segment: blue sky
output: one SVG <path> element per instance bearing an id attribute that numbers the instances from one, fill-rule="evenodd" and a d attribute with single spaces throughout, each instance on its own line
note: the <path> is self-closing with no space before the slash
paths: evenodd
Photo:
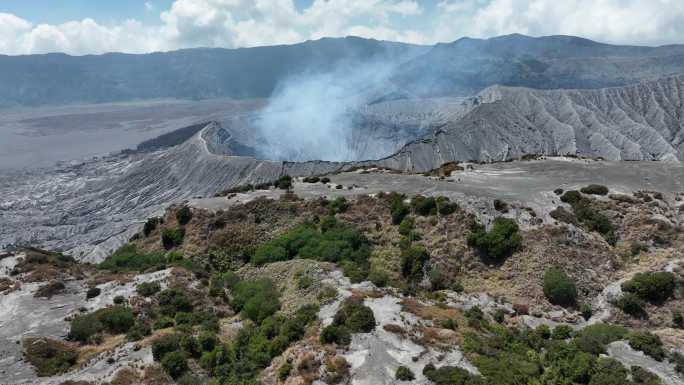
<path id="1" fill-rule="evenodd" d="M 574 35 L 611 43 L 650 45 L 684 43 L 684 1 L 679 0 L 356 0 L 20 0 L 0 0 L 0 54 L 22 54 L 60 52 L 78 55 L 116 51 L 138 53 L 204 46 L 229 48 L 294 43 L 310 39 L 355 35 L 363 37 L 423 44 L 452 41 L 464 36 L 483 38 L 513 33 L 521 33 L 535 36 L 559 34 Z"/>

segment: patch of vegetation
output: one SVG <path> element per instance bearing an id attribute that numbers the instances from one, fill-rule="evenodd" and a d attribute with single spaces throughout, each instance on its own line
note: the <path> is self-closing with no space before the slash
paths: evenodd
<path id="1" fill-rule="evenodd" d="M 574 214 L 568 211 L 563 207 L 557 207 L 556 209 L 552 210 L 549 214 L 552 218 L 560 222 L 576 225 L 578 224 L 577 219 Z"/>
<path id="2" fill-rule="evenodd" d="M 485 381 L 481 377 L 472 375 L 464 369 L 458 367 L 444 366 L 437 369 L 432 364 L 428 364 L 423 368 L 423 373 L 429 380 L 437 385 L 485 385 Z"/>
<path id="3" fill-rule="evenodd" d="M 161 361 L 166 354 L 180 350 L 180 337 L 175 334 L 167 334 L 161 336 L 153 341 L 151 349 L 152 351 L 154 361 Z"/>
<path id="4" fill-rule="evenodd" d="M 641 318 L 645 318 L 646 314 L 644 309 L 645 303 L 643 300 L 636 295 L 628 292 L 623 295 L 618 299 L 613 304 L 620 309 L 625 313 L 635 317 Z"/>
<path id="5" fill-rule="evenodd" d="M 271 316 L 280 309 L 279 294 L 271 281 L 267 279 L 262 280 L 246 281 L 241 281 L 235 285 L 233 293 L 233 299 L 231 304 L 236 311 L 240 312 L 243 318 L 250 319 L 258 324 L 267 318 Z"/>
<path id="6" fill-rule="evenodd" d="M 662 303 L 666 301 L 673 295 L 676 284 L 674 274 L 669 272 L 648 272 L 635 274 L 633 278 L 623 283 L 622 288 L 623 291 L 637 295 L 640 299 L 654 303 Z"/>
<path id="7" fill-rule="evenodd" d="M 130 341 L 138 341 L 151 334 L 151 327 L 144 322 L 138 320 L 129 330 L 127 334 L 127 339 Z"/>
<path id="8" fill-rule="evenodd" d="M 76 362 L 78 357 L 78 353 L 76 349 L 63 342 L 46 338 L 27 338 L 22 341 L 24 349 L 24 356 L 27 361 L 35 367 L 38 376 L 54 376 L 68 371 Z"/>
<path id="9" fill-rule="evenodd" d="M 229 345 L 217 344 L 212 351 L 203 353 L 199 363 L 205 369 L 221 384 L 240 384 L 248 385 L 257 384 L 256 377 L 260 371 L 270 365 L 273 358 L 279 355 L 293 342 L 298 340 L 304 336 L 305 329 L 316 317 L 318 308 L 310 306 L 305 306 L 297 312 L 294 317 L 273 316 L 263 320 L 260 325 L 244 327 Z"/>
<path id="10" fill-rule="evenodd" d="M 573 342 L 579 350 L 596 355 L 604 354 L 606 346 L 612 342 L 624 339 L 628 333 L 627 329 L 620 326 L 600 323 L 587 326 L 576 334 Z"/>
<path id="11" fill-rule="evenodd" d="M 287 361 L 281 365 L 278 369 L 278 379 L 281 381 L 285 381 L 289 376 L 293 368 L 291 362 Z M 314 183 L 316 182 L 311 182 Z"/>
<path id="12" fill-rule="evenodd" d="M 485 227 L 477 224 L 467 239 L 468 245 L 475 248 L 484 255 L 495 260 L 500 261 L 518 251 L 522 248 L 522 236 L 520 235 L 518 226 L 514 220 L 505 218 L 497 218 L 490 232 L 485 231 Z"/>
<path id="13" fill-rule="evenodd" d="M 392 223 L 395 225 L 399 225 L 403 221 L 406 216 L 410 214 L 411 209 L 404 201 L 406 197 L 402 194 L 391 192 L 393 193 L 387 194 L 387 198 L 390 204 L 390 211 L 392 219 Z"/>
<path id="14" fill-rule="evenodd" d="M 158 294 L 158 302 L 161 314 L 171 317 L 174 317 L 177 312 L 186 312 L 188 313 L 193 311 L 193 305 L 189 296 L 182 290 L 174 288 L 170 288 L 163 291 Z"/>
<path id="15" fill-rule="evenodd" d="M 368 333 L 375 329 L 375 319 L 372 310 L 368 307 L 360 303 L 353 300 L 347 300 L 341 307 L 334 316 L 333 325 L 340 327 L 344 327 L 352 333 Z"/>
<path id="16" fill-rule="evenodd" d="M 185 235 L 185 229 L 181 227 L 175 228 L 166 228 L 162 230 L 161 237 L 161 242 L 163 247 L 167 250 L 169 250 L 175 247 L 182 245 Z"/>
<path id="17" fill-rule="evenodd" d="M 437 215 L 437 203 L 435 197 L 426 197 L 418 195 L 412 198 L 411 202 L 411 206 L 414 212 L 419 215 L 424 216 Z"/>
<path id="18" fill-rule="evenodd" d="M 499 212 L 503 213 L 507 213 L 510 211 L 508 203 L 499 199 L 495 199 L 493 202 L 494 209 Z"/>
<path id="19" fill-rule="evenodd" d="M 184 206 L 182 207 L 176 211 L 175 216 L 179 225 L 183 226 L 189 223 L 192 218 L 192 212 L 188 206 Z"/>
<path id="20" fill-rule="evenodd" d="M 136 286 L 136 292 L 140 295 L 146 297 L 151 297 L 157 293 L 161 290 L 161 286 L 159 282 L 155 281 L 153 282 L 144 282 Z"/>
<path id="21" fill-rule="evenodd" d="M 148 218 L 146 222 L 143 227 L 143 233 L 145 237 L 147 237 L 155 230 L 156 230 L 159 225 L 163 223 L 163 219 L 159 217 L 151 217 L 153 218 Z"/>
<path id="22" fill-rule="evenodd" d="M 234 289 L 237 284 L 240 280 L 239 276 L 235 273 L 231 271 L 228 271 L 223 273 L 219 272 L 215 272 L 211 277 L 209 283 L 209 295 L 216 297 L 223 296 L 225 295 L 225 291 L 226 289 L 230 290 Z"/>
<path id="23" fill-rule="evenodd" d="M 161 361 L 161 366 L 164 370 L 170 376 L 175 379 L 179 378 L 180 376 L 188 370 L 187 360 L 183 353 L 175 351 L 174 352 L 170 352 L 163 357 Z"/>
<path id="24" fill-rule="evenodd" d="M 395 378 L 400 381 L 412 381 L 416 378 L 414 374 L 408 367 L 404 366 L 399 366 L 396 371 L 395 374 Z"/>
<path id="25" fill-rule="evenodd" d="M 303 178 L 303 182 L 306 183 L 318 183 L 320 182 L 320 178 L 316 176 L 310 176 L 312 177 L 307 177 Z"/>
<path id="26" fill-rule="evenodd" d="M 39 298 L 50 298 L 55 295 L 62 293 L 66 288 L 65 284 L 60 281 L 50 281 L 39 288 L 34 292 L 34 297 Z"/>
<path id="27" fill-rule="evenodd" d="M 421 280 L 423 276 L 424 265 L 429 261 L 430 255 L 424 247 L 419 245 L 413 245 L 402 251 L 401 256 L 401 269 L 402 275 L 410 281 L 415 282 Z"/>
<path id="28" fill-rule="evenodd" d="M 561 195 L 561 201 L 568 204 L 573 205 L 583 199 L 583 198 L 580 192 L 575 190 L 569 190 L 571 191 L 567 191 Z"/>
<path id="29" fill-rule="evenodd" d="M 284 190 L 289 190 L 292 188 L 293 184 L 293 180 L 291 176 L 287 175 L 282 175 L 275 183 L 275 187 Z"/>
<path id="30" fill-rule="evenodd" d="M 96 297 L 100 295 L 101 293 L 101 289 L 96 287 L 92 287 L 88 289 L 86 293 L 86 299 L 91 299 Z"/>
<path id="31" fill-rule="evenodd" d="M 643 351 L 647 355 L 658 361 L 662 361 L 666 356 L 662 341 L 658 336 L 648 332 L 635 332 L 630 334 L 628 340 L 630 345 L 633 349 Z"/>
<path id="32" fill-rule="evenodd" d="M 321 332 L 320 339 L 321 343 L 326 344 L 336 344 L 344 346 L 348 345 L 351 341 L 351 335 L 348 329 L 342 326 L 328 325 Z"/>
<path id="33" fill-rule="evenodd" d="M 330 262 L 340 263 L 346 273 L 353 273 L 353 281 L 363 280 L 367 277 L 369 266 L 368 259 L 371 253 L 370 243 L 363 233 L 351 225 L 344 224 L 331 217 L 321 221 L 320 227 L 310 223 L 297 226 L 284 234 L 259 246 L 256 251 L 252 261 L 256 265 L 299 258 Z"/>
<path id="34" fill-rule="evenodd" d="M 112 306 L 88 314 L 80 315 L 71 320 L 68 336 L 69 340 L 77 341 L 83 343 L 89 342 L 92 337 L 99 333 L 106 332 L 113 334 L 123 334 L 128 332 L 135 323 L 135 316 L 130 308 L 122 306 Z"/>
<path id="35" fill-rule="evenodd" d="M 136 245 L 129 243 L 118 249 L 115 253 L 108 257 L 98 265 L 99 268 L 116 272 L 131 271 L 137 271 L 142 272 L 151 269 L 160 269 L 164 267 L 166 262 L 165 256 L 161 253 L 148 253 L 138 250 Z"/>
<path id="36" fill-rule="evenodd" d="M 565 306 L 569 306 L 575 303 L 577 295 L 577 290 L 574 280 L 562 271 L 556 268 L 551 268 L 546 271 L 543 278 L 543 290 L 545 295 L 550 302 L 557 305 Z"/>
<path id="37" fill-rule="evenodd" d="M 599 195 L 604 196 L 608 194 L 609 190 L 606 186 L 595 184 L 591 184 L 587 186 L 580 189 L 581 192 L 585 194 L 594 195 Z"/>
<path id="38" fill-rule="evenodd" d="M 331 215 L 336 215 L 334 214 L 342 213 L 347 211 L 350 205 L 346 198 L 342 197 L 337 197 L 337 198 L 332 201 L 331 201 L 329 206 Z"/>
<path id="39" fill-rule="evenodd" d="M 590 200 L 583 198 L 572 205 L 573 211 L 579 222 L 583 224 L 589 231 L 595 231 L 601 234 L 606 241 L 611 245 L 615 245 L 617 241 L 616 228 L 605 215 L 601 214 L 592 204 Z"/>

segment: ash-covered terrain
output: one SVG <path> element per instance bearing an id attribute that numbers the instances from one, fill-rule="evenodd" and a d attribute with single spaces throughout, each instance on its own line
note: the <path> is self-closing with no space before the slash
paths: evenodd
<path id="1" fill-rule="evenodd" d="M 324 39 L 297 45 L 236 50 L 192 50 L 146 55 L 0 57 L 1 104 L 0 136 L 0 209 L 0 384 L 111 385 L 399 384 L 478 385 L 559 384 L 683 384 L 684 375 L 684 48 L 613 46 L 567 36 L 536 38 L 513 35 L 485 40 L 469 39 L 428 47 L 360 39 Z"/>

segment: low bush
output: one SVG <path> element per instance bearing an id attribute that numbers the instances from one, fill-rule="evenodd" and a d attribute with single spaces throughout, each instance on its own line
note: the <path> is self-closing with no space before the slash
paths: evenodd
<path id="1" fill-rule="evenodd" d="M 592 376 L 589 385 L 621 385 L 631 383 L 628 379 L 629 371 L 618 361 L 611 358 L 602 357 L 597 360 L 594 371 L 596 372 Z"/>
<path id="2" fill-rule="evenodd" d="M 219 342 L 215 334 L 208 332 L 202 332 L 198 337 L 198 342 L 200 347 L 202 351 L 212 351 Z"/>
<path id="3" fill-rule="evenodd" d="M 445 216 L 450 215 L 457 211 L 459 207 L 457 203 L 451 202 L 449 198 L 441 196 L 436 199 L 437 209 L 439 214 Z"/>
<path id="4" fill-rule="evenodd" d="M 630 334 L 628 340 L 631 347 L 636 350 L 639 350 L 658 361 L 662 361 L 666 356 L 662 341 L 658 336 L 648 332 L 635 332 Z"/>
<path id="5" fill-rule="evenodd" d="M 112 334 L 120 334 L 128 332 L 135 322 L 135 316 L 130 308 L 122 306 L 113 306 L 99 310 L 94 312 L 106 331 Z"/>
<path id="6" fill-rule="evenodd" d="M 486 322 L 484 313 L 479 306 L 475 305 L 470 308 L 463 313 L 467 321 L 468 326 L 475 328 L 481 328 L 486 325 Z"/>
<path id="7" fill-rule="evenodd" d="M 113 254 L 98 265 L 98 268 L 115 271 L 143 271 L 154 268 L 159 269 L 164 267 L 166 262 L 165 257 L 162 253 L 148 253 L 138 250 L 135 244 L 126 244 L 120 248 Z"/>
<path id="8" fill-rule="evenodd" d="M 46 338 L 27 338 L 22 341 L 24 349 L 24 357 L 36 370 L 37 375 L 41 377 L 58 375 L 67 371 L 76 364 L 78 356 L 78 351 L 74 348 L 63 342 Z"/>
<path id="9" fill-rule="evenodd" d="M 503 213 L 507 213 L 510 211 L 508 203 L 499 199 L 495 199 L 493 202 L 494 209 L 499 212 Z"/>
<path id="10" fill-rule="evenodd" d="M 585 194 L 594 195 L 600 195 L 604 196 L 608 194 L 609 190 L 606 186 L 596 184 L 592 184 L 587 186 L 580 189 L 581 192 Z"/>
<path id="11" fill-rule="evenodd" d="M 172 317 L 178 312 L 192 312 L 193 308 L 192 302 L 186 293 L 182 290 L 173 288 L 174 289 L 167 289 L 159 293 L 158 298 L 161 314 Z"/>
<path id="12" fill-rule="evenodd" d="M 577 219 L 574 214 L 568 211 L 563 207 L 557 207 L 556 209 L 552 210 L 549 214 L 552 218 L 560 222 L 570 224 L 577 225 L 578 223 Z"/>
<path id="13" fill-rule="evenodd" d="M 344 346 L 348 345 L 351 341 L 351 336 L 348 330 L 343 326 L 328 325 L 321 332 L 320 339 L 321 343 L 326 344 L 336 344 Z"/>
<path id="14" fill-rule="evenodd" d="M 551 338 L 555 340 L 563 340 L 567 339 L 571 337 L 573 333 L 573 329 L 570 326 L 566 325 L 559 325 L 554 328 L 552 333 Z"/>
<path id="15" fill-rule="evenodd" d="M 332 201 L 329 206 L 331 214 L 336 214 L 346 212 L 350 206 L 347 200 L 343 197 L 338 197 Z"/>
<path id="16" fill-rule="evenodd" d="M 370 308 L 362 304 L 352 300 L 347 300 L 342 306 L 335 315 L 333 321 L 333 326 L 344 327 L 352 333 L 368 333 L 375 329 L 375 320 L 373 312 Z"/>
<path id="17" fill-rule="evenodd" d="M 411 281 L 418 281 L 422 279 L 423 275 L 424 264 L 429 261 L 430 255 L 424 247 L 419 245 L 413 245 L 401 252 L 401 270 L 403 276 Z"/>
<path id="18" fill-rule="evenodd" d="M 632 366 L 630 370 L 631 370 L 631 374 L 632 378 L 634 384 L 641 385 L 663 385 L 662 379 L 656 375 L 647 370 L 637 366 Z"/>
<path id="19" fill-rule="evenodd" d="M 138 341 L 151 334 L 151 327 L 147 324 L 140 321 L 136 321 L 134 325 L 128 330 L 127 337 L 128 341 Z"/>
<path id="20" fill-rule="evenodd" d="M 281 381 L 286 381 L 289 376 L 293 368 L 292 364 L 288 361 L 287 361 L 281 365 L 278 369 L 278 379 Z"/>
<path id="21" fill-rule="evenodd" d="M 402 220 L 402 221 L 399 225 L 399 226 L 398 230 L 401 235 L 407 236 L 411 234 L 415 227 L 414 225 L 414 221 L 411 217 L 407 217 Z"/>
<path id="22" fill-rule="evenodd" d="M 467 385 L 486 384 L 480 378 L 471 374 L 464 369 L 458 367 L 444 366 L 437 369 L 432 365 L 430 364 L 423 369 L 423 374 L 432 382 L 437 385 Z"/>
<path id="23" fill-rule="evenodd" d="M 159 282 L 153 281 L 155 282 L 144 282 L 136 286 L 136 292 L 140 295 L 146 297 L 151 297 L 157 293 L 161 290 L 161 286 Z"/>
<path id="24" fill-rule="evenodd" d="M 153 218 L 148 218 L 143 227 L 143 233 L 145 237 L 148 237 L 162 222 L 163 224 L 163 219 L 158 217 L 151 217 Z"/>
<path id="25" fill-rule="evenodd" d="M 279 294 L 270 280 L 266 279 L 261 280 L 247 281 L 242 281 L 236 284 L 233 294 L 233 298 L 232 305 L 235 310 L 241 313 L 242 317 L 250 319 L 258 324 L 278 311 L 280 307 L 279 299 Z"/>
<path id="26" fill-rule="evenodd" d="M 649 272 L 645 273 L 636 273 L 633 278 L 627 281 L 622 284 L 622 290 L 629 293 L 633 293 L 643 300 L 655 303 L 661 303 L 666 301 L 673 295 L 676 284 L 674 274 L 669 272 Z"/>
<path id="27" fill-rule="evenodd" d="M 573 211 L 579 222 L 583 224 L 589 231 L 595 231 L 601 234 L 610 245 L 615 245 L 617 241 L 616 231 L 615 227 L 606 216 L 602 214 L 592 205 L 590 200 L 582 198 L 582 199 L 572 205 Z"/>
<path id="28" fill-rule="evenodd" d="M 100 295 L 101 293 L 101 289 L 96 287 L 92 287 L 88 289 L 86 293 L 86 299 L 91 299 L 96 297 Z"/>
<path id="29" fill-rule="evenodd" d="M 212 296 L 223 296 L 226 289 L 232 290 L 237 284 L 240 280 L 239 276 L 235 273 L 231 271 L 228 271 L 223 273 L 217 272 L 212 275 L 210 279 L 209 286 L 209 294 Z"/>
<path id="30" fill-rule="evenodd" d="M 87 343 L 91 337 L 103 330 L 103 326 L 94 313 L 89 314 L 80 315 L 71 320 L 70 325 L 70 329 L 67 337 L 69 340 L 76 341 L 83 343 Z"/>
<path id="31" fill-rule="evenodd" d="M 520 235 L 518 225 L 511 219 L 503 218 L 496 219 L 490 232 L 486 232 L 483 226 L 477 226 L 467 239 L 468 245 L 475 248 L 484 255 L 499 261 L 511 255 L 522 248 L 522 236 Z"/>
<path id="32" fill-rule="evenodd" d="M 390 211 L 392 219 L 392 223 L 395 225 L 399 225 L 403 220 L 406 216 L 410 214 L 410 207 L 404 203 L 405 195 L 396 193 L 391 193 L 387 195 L 390 206 Z"/>
<path id="33" fill-rule="evenodd" d="M 561 201 L 568 204 L 572 205 L 578 202 L 583 199 L 583 198 L 580 192 L 575 190 L 569 190 L 571 191 L 567 191 L 561 195 Z"/>
<path id="34" fill-rule="evenodd" d="M 156 330 L 169 328 L 174 326 L 175 324 L 173 319 L 167 316 L 163 316 L 157 319 L 156 319 L 152 327 Z"/>
<path id="35" fill-rule="evenodd" d="M 607 345 L 612 342 L 623 339 L 629 332 L 623 327 L 615 325 L 603 324 L 600 323 L 587 326 L 576 334 L 573 343 L 582 351 L 595 355 L 604 354 L 606 346 Z"/>
<path id="36" fill-rule="evenodd" d="M 399 366 L 396 371 L 395 376 L 396 379 L 400 381 L 412 381 L 416 378 L 414 374 L 408 367 L 404 366 Z"/>
<path id="37" fill-rule="evenodd" d="M 673 311 L 672 316 L 673 327 L 680 328 L 680 329 L 684 328 L 684 314 L 680 311 Z"/>
<path id="38" fill-rule="evenodd" d="M 183 226 L 189 223 L 192 218 L 192 212 L 188 206 L 184 206 L 182 207 L 176 211 L 175 216 L 177 220 L 179 225 Z"/>
<path id="39" fill-rule="evenodd" d="M 161 361 L 161 366 L 168 375 L 175 379 L 179 378 L 182 374 L 186 372 L 188 369 L 187 361 L 185 357 L 181 352 L 174 351 L 164 355 Z"/>
<path id="40" fill-rule="evenodd" d="M 646 314 L 644 309 L 645 303 L 643 300 L 636 295 L 632 293 L 625 293 L 618 299 L 614 303 L 615 306 L 619 308 L 625 313 L 635 317 L 641 318 L 645 318 Z"/>
<path id="41" fill-rule="evenodd" d="M 275 187 L 284 190 L 289 190 L 292 188 L 292 184 L 293 180 L 291 176 L 287 175 L 282 175 L 275 183 Z"/>
<path id="42" fill-rule="evenodd" d="M 177 351 L 180 349 L 180 337 L 175 334 L 167 334 L 161 336 L 153 341 L 151 350 L 152 350 L 153 359 L 159 362 L 169 353 Z"/>
<path id="43" fill-rule="evenodd" d="M 162 245 L 167 251 L 175 247 L 182 245 L 185 235 L 185 229 L 181 227 L 176 228 L 167 228 L 162 230 L 161 239 Z"/>
<path id="44" fill-rule="evenodd" d="M 437 215 L 437 200 L 433 197 L 426 197 L 418 195 L 414 197 L 411 201 L 411 206 L 416 214 L 423 216 Z"/>
<path id="45" fill-rule="evenodd" d="M 320 178 L 315 176 L 310 176 L 312 177 L 305 177 L 303 180 L 303 182 L 308 183 L 318 183 L 320 182 Z"/>
<path id="46" fill-rule="evenodd" d="M 551 268 L 546 271 L 543 278 L 543 290 L 545 295 L 550 302 L 557 305 L 566 306 L 572 305 L 575 303 L 577 295 L 577 290 L 574 280 L 562 271 L 556 268 Z"/>

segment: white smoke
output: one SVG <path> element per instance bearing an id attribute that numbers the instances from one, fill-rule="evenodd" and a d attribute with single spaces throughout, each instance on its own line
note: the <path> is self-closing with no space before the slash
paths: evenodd
<path id="1" fill-rule="evenodd" d="M 388 79 L 394 66 L 386 60 L 374 60 L 369 62 L 359 63 L 348 63 L 331 71 L 323 72 L 308 71 L 288 78 L 278 85 L 269 102 L 255 123 L 263 140 L 257 149 L 262 156 L 274 160 L 304 161 L 311 160 L 344 161 L 357 160 L 352 144 L 354 131 L 353 118 L 357 110 L 387 92 Z"/>

